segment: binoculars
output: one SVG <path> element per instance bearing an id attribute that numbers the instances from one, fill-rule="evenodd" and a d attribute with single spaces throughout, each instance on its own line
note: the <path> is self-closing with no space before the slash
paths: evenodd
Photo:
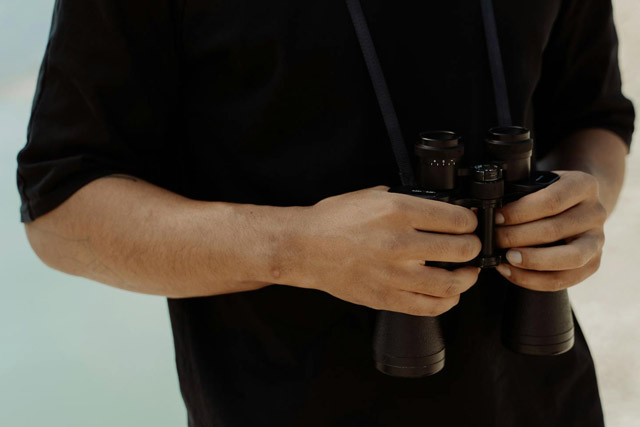
<path id="1" fill-rule="evenodd" d="M 476 232 L 482 243 L 482 249 L 478 257 L 468 263 L 450 263 L 425 261 L 425 265 L 453 269 L 469 265 L 485 268 L 492 268 L 506 261 L 505 252 L 496 247 L 494 235 L 494 211 L 505 204 L 546 187 L 560 178 L 552 172 L 531 172 L 533 145 L 529 130 L 522 127 L 508 126 L 490 129 L 485 140 L 485 162 L 468 167 L 463 164 L 464 147 L 459 136 L 452 131 L 422 132 L 415 148 L 418 164 L 417 187 L 406 186 L 394 187 L 390 191 L 477 209 L 478 225 Z M 523 354 L 544 356 L 560 354 L 572 349 L 574 341 L 574 325 L 567 291 L 547 292 L 533 291 L 510 284 L 507 289 L 502 325 L 502 342 L 508 349 Z M 380 310 L 377 317 L 373 340 L 374 359 L 378 370 L 389 375 L 399 377 L 422 377 L 438 373 L 445 366 L 445 343 L 438 317 L 424 317 Z"/>

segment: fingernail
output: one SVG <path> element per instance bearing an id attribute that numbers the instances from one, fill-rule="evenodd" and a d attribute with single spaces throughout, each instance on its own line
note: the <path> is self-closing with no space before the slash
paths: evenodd
<path id="1" fill-rule="evenodd" d="M 506 257 L 509 262 L 514 265 L 519 264 L 522 262 L 522 254 L 518 251 L 513 250 L 509 250 L 506 254 Z"/>
<path id="2" fill-rule="evenodd" d="M 509 277 L 511 276 L 511 271 L 507 266 L 501 264 L 495 268 L 504 276 Z"/>
<path id="3" fill-rule="evenodd" d="M 498 212 L 498 213 L 495 214 L 495 223 L 498 224 L 502 224 L 505 222 L 505 218 L 504 218 L 503 214 L 502 214 Z"/>

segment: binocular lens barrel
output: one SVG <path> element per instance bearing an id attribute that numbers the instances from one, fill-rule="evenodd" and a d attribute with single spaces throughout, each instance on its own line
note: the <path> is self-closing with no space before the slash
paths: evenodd
<path id="1" fill-rule="evenodd" d="M 459 137 L 456 133 L 448 131 L 421 132 L 419 141 L 415 145 L 415 152 L 419 160 L 418 168 L 419 172 L 418 181 L 418 186 L 426 190 L 439 191 L 453 190 L 456 186 L 458 166 L 460 160 L 464 154 L 464 148 Z"/>
<path id="2" fill-rule="evenodd" d="M 574 324 L 567 289 L 555 292 L 542 292 L 530 290 L 516 286 L 508 286 L 503 323 L 502 340 L 506 347 L 518 353 L 531 355 L 548 356 L 565 353 L 573 347 L 574 341 Z"/>
<path id="3" fill-rule="evenodd" d="M 396 312 L 380 311 L 378 317 L 374 335 L 374 359 L 378 370 L 385 374 L 397 377 L 414 378 L 432 375 L 443 369 L 445 364 L 445 345 L 438 319 L 437 317 L 420 317 Z"/>
<path id="4" fill-rule="evenodd" d="M 505 181 L 511 182 L 527 180 L 530 176 L 531 168 L 531 158 L 533 150 L 533 141 L 530 136 L 530 131 L 524 127 L 510 126 L 491 128 L 485 141 L 489 159 L 501 165 L 504 170 Z"/>

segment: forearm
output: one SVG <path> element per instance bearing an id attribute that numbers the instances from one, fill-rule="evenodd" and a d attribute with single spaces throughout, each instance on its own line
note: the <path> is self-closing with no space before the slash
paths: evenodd
<path id="1" fill-rule="evenodd" d="M 302 208 L 291 208 L 194 201 L 180 196 L 143 181 L 128 177 L 107 177 L 91 182 L 54 210 L 26 226 L 27 234 L 32 247 L 44 262 L 56 269 L 131 291 L 179 298 L 214 295 L 256 289 L 279 281 L 274 266 L 284 250 L 288 223 L 295 218 L 294 212 Z"/>
<path id="2" fill-rule="evenodd" d="M 623 183 L 625 170 L 625 158 L 628 151 L 626 144 L 615 133 L 602 129 L 586 129 L 572 135 L 538 163 L 541 169 L 552 170 L 579 170 L 593 175 L 599 183 L 599 199 L 609 215 L 613 211 Z"/>
<path id="3" fill-rule="evenodd" d="M 310 207 L 280 207 L 193 201 L 142 181 L 110 177 L 91 182 L 58 207 L 27 226 L 27 233 L 33 248 L 43 261 L 57 269 L 132 291 L 179 298 L 214 295 L 258 289 L 273 283 L 323 291 L 343 300 L 381 310 L 388 310 L 422 316 L 437 316 L 457 303 L 459 296 L 477 281 L 478 267 L 465 267 L 452 271 L 424 266 L 423 259 L 450 262 L 466 262 L 476 257 L 481 249 L 480 240 L 472 233 L 477 226 L 476 216 L 466 208 L 389 192 L 387 187 L 380 186 L 329 197 Z"/>

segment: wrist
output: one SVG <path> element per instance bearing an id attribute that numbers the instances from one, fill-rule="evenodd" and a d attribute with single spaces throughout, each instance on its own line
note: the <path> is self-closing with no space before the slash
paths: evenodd
<path id="1" fill-rule="evenodd" d="M 255 289 L 274 284 L 279 284 L 293 286 L 299 286 L 301 280 L 304 254 L 302 250 L 305 212 L 308 208 L 295 206 L 284 207 L 244 204 L 228 204 L 229 210 L 227 214 L 237 226 L 232 239 L 234 258 L 238 260 L 238 266 L 233 272 L 233 281 L 242 287 L 250 286 Z"/>
<path id="2" fill-rule="evenodd" d="M 610 215 L 615 205 L 623 183 L 625 167 L 625 159 L 628 152 L 628 147 L 620 137 L 611 131 L 603 129 L 585 129 L 569 136 L 545 158 L 540 161 L 538 165 L 541 169 L 554 170 L 576 170 L 588 173 L 596 178 L 599 184 L 599 200 Z"/>

